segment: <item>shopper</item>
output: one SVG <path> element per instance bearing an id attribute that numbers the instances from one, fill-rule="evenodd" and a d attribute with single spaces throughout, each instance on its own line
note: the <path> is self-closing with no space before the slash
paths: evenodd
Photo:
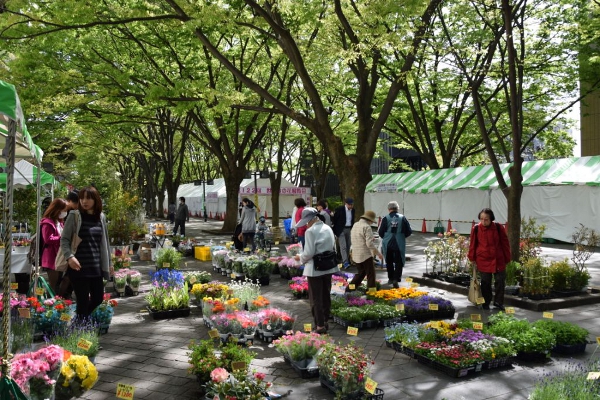
<path id="1" fill-rule="evenodd" d="M 345 199 L 345 204 L 337 208 L 334 213 L 332 220 L 334 235 L 337 237 L 343 266 L 344 270 L 350 267 L 350 256 L 349 254 L 351 245 L 351 237 L 350 233 L 353 225 L 354 225 L 355 213 L 353 206 L 353 199 L 349 197 Z"/>
<path id="2" fill-rule="evenodd" d="M 46 210 L 40 222 L 40 228 L 39 232 L 40 236 L 40 265 L 46 272 L 48 276 L 49 285 L 56 294 L 59 294 L 59 287 L 63 272 L 55 271 L 55 261 L 60 245 L 61 235 L 64 224 L 64 220 L 67 216 L 68 206 L 67 202 L 61 198 L 54 199 Z"/>
<path id="3" fill-rule="evenodd" d="M 367 211 L 362 215 L 357 223 L 353 225 L 351 232 L 351 237 L 353 249 L 353 260 L 357 267 L 358 272 L 349 283 L 356 286 L 360 285 L 365 277 L 367 277 L 367 289 L 376 287 L 375 271 L 373 254 L 377 254 L 380 258 L 384 257 L 374 244 L 374 239 L 373 230 L 371 226 L 376 220 L 376 214 L 372 211 Z"/>
<path id="4" fill-rule="evenodd" d="M 242 201 L 243 206 L 241 215 L 240 219 L 243 248 L 248 248 L 248 246 L 252 246 L 251 249 L 253 252 L 256 248 L 256 245 L 254 239 L 256 231 L 256 218 L 257 212 L 255 204 L 251 200 L 247 198 L 243 198 Z"/>
<path id="5" fill-rule="evenodd" d="M 335 246 L 335 241 L 332 229 L 321 221 L 317 209 L 310 207 L 306 207 L 302 212 L 301 218 L 295 227 L 306 227 L 305 238 L 305 244 L 302 253 L 295 256 L 296 260 L 304 264 L 304 270 L 303 275 L 307 277 L 309 289 L 309 300 L 314 321 L 316 333 L 323 334 L 327 333 L 328 327 L 328 319 L 330 315 L 331 307 L 331 299 L 330 295 L 332 283 L 332 274 L 338 271 L 337 267 L 327 270 L 320 271 L 315 269 L 313 257 L 317 254 L 333 251 Z"/>
<path id="6" fill-rule="evenodd" d="M 328 205 L 326 200 L 320 199 L 317 203 L 316 208 L 319 212 L 324 218 L 325 220 L 325 224 L 331 227 L 331 214 L 328 208 Z"/>
<path id="7" fill-rule="evenodd" d="M 405 216 L 399 213 L 399 204 L 395 201 L 390 201 L 387 206 L 389 214 L 382 220 L 378 232 L 379 235 L 382 239 L 382 252 L 385 256 L 388 278 L 388 284 L 392 284 L 394 288 L 398 288 L 406 258 L 406 238 L 412 235 L 412 231 L 411 227 Z"/>
<path id="8" fill-rule="evenodd" d="M 494 291 L 495 293 L 493 305 L 500 310 L 504 310 L 504 296 L 506 271 L 506 265 L 511 259 L 510 247 L 506 231 L 502 225 L 494 222 L 495 218 L 493 211 L 488 208 L 483 208 L 478 215 L 479 223 L 473 226 L 471 232 L 468 259 L 476 264 L 476 266 L 481 276 L 481 288 L 483 297 L 485 302 L 482 306 L 484 310 L 489 310 L 492 302 L 492 278 L 494 281 Z"/>
<path id="9" fill-rule="evenodd" d="M 184 237 L 185 235 L 185 222 L 188 221 L 189 223 L 189 211 L 187 206 L 185 203 L 185 198 L 180 196 L 179 201 L 179 205 L 176 212 L 175 219 L 175 224 L 174 226 L 173 235 L 177 235 L 178 228 L 181 228 L 180 231 L 181 236 Z"/>
<path id="10" fill-rule="evenodd" d="M 296 198 L 294 201 L 295 206 L 293 210 L 292 219 L 293 223 L 292 224 L 292 228 L 294 229 L 295 235 L 297 238 L 297 242 L 302 244 L 304 247 L 304 237 L 306 230 L 306 226 L 299 226 L 297 225 L 301 218 L 302 212 L 307 205 L 306 201 L 302 198 Z"/>
<path id="11" fill-rule="evenodd" d="M 102 210 L 102 202 L 96 187 L 87 187 L 80 190 L 79 195 L 79 208 L 69 213 L 62 232 L 60 243 L 60 247 L 67 261 L 67 269 L 66 273 L 73 286 L 77 300 L 76 314 L 79 321 L 87 319 L 91 313 L 103 300 L 104 288 L 103 279 L 108 280 L 114 271 L 111 261 L 106 218 Z M 71 249 L 72 236 L 76 234 L 80 235 L 81 241 L 74 254 Z"/>

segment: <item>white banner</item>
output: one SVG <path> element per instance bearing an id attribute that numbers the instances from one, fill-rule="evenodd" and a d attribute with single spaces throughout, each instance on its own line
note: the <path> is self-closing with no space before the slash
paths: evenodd
<path id="1" fill-rule="evenodd" d="M 285 187 L 280 189 L 280 195 L 293 195 L 298 196 L 308 194 L 310 194 L 310 188 L 306 187 Z M 259 195 L 271 195 L 273 190 L 269 187 L 256 187 L 256 193 Z M 248 187 L 241 187 L 239 190 L 239 194 L 246 195 L 255 194 L 255 187 L 246 186 Z"/>

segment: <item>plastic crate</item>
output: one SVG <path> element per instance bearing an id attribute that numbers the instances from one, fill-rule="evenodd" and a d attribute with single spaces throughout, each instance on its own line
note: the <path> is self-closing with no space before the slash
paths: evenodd
<path id="1" fill-rule="evenodd" d="M 211 261 L 212 259 L 210 251 L 210 248 L 206 246 L 199 246 L 194 248 L 194 254 L 195 258 L 201 261 Z"/>

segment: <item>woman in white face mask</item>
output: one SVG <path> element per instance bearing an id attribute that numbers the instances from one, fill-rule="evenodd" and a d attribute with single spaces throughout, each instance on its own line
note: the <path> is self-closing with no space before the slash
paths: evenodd
<path id="1" fill-rule="evenodd" d="M 55 271 L 55 259 L 60 246 L 61 235 L 64 224 L 64 218 L 66 218 L 68 206 L 66 200 L 59 198 L 55 198 L 44 213 L 43 217 L 40 223 L 39 236 L 41 239 L 39 243 L 40 265 L 46 270 L 50 287 L 57 293 L 59 288 L 58 286 L 63 272 Z"/>

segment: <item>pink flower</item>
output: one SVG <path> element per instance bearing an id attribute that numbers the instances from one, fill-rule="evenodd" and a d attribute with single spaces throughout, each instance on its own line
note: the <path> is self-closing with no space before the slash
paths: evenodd
<path id="1" fill-rule="evenodd" d="M 210 374 L 212 381 L 218 383 L 223 382 L 228 379 L 229 375 L 229 373 L 223 368 L 215 368 Z"/>
<path id="2" fill-rule="evenodd" d="M 265 373 L 256 372 L 254 375 L 255 379 L 260 380 L 258 381 L 263 381 L 265 379 L 266 375 Z"/>

